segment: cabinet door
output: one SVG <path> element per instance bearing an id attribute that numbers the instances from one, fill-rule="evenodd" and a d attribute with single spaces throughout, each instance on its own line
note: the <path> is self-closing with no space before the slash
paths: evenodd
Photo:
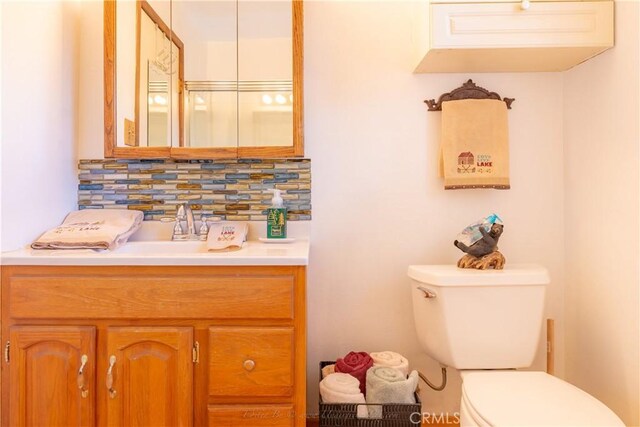
<path id="1" fill-rule="evenodd" d="M 192 359 L 193 331 L 191 327 L 112 327 L 107 330 L 106 376 L 104 397 L 107 408 L 107 425 L 112 426 L 191 426 L 193 422 L 193 363 Z"/>
<path id="2" fill-rule="evenodd" d="M 54 327 L 42 326 L 15 326 L 10 328 L 10 342 L 11 356 L 9 367 L 10 371 L 10 426 L 91 426 L 95 424 L 95 327 L 69 326 Z"/>
<path id="3" fill-rule="evenodd" d="M 533 2 L 529 9 L 523 9 L 519 2 L 506 3 L 448 4 L 435 4 L 431 5 L 432 39 L 432 47 L 441 49 L 464 48 L 515 48 L 524 47 L 533 48 L 556 47 L 613 47 L 614 1 L 569 1 L 567 2 Z"/>

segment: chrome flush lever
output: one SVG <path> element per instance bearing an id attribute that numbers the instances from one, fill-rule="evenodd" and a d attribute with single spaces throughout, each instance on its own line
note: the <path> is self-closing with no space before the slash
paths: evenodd
<path id="1" fill-rule="evenodd" d="M 430 299 L 432 298 L 436 298 L 437 295 L 433 292 L 426 288 L 422 286 L 418 286 L 417 289 L 425 293 L 424 298 Z"/>

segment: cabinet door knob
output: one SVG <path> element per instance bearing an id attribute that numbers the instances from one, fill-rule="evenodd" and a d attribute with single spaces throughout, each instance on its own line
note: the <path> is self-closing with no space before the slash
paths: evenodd
<path id="1" fill-rule="evenodd" d="M 521 3 L 521 9 L 524 10 L 528 10 L 530 7 L 530 0 L 522 0 Z"/>
<path id="2" fill-rule="evenodd" d="M 115 365 L 116 361 L 116 359 L 115 355 L 111 355 L 109 359 L 109 367 L 107 372 L 106 381 L 106 386 L 108 390 L 109 394 L 109 396 L 113 399 L 116 395 L 116 391 L 113 387 L 114 380 L 113 375 L 113 369 Z"/>
<path id="3" fill-rule="evenodd" d="M 252 371 L 255 367 L 255 362 L 253 361 L 254 360 L 248 359 L 244 361 L 243 364 L 244 369 L 248 371 Z"/>
<path id="4" fill-rule="evenodd" d="M 85 354 L 83 354 L 80 359 L 81 365 L 78 371 L 77 383 L 78 387 L 81 391 L 82 398 L 86 398 L 88 395 L 88 391 L 85 387 L 85 377 L 84 372 L 86 365 L 88 361 L 88 356 Z"/>

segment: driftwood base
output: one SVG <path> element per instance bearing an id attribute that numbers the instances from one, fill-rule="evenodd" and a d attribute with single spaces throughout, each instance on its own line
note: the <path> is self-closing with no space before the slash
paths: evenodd
<path id="1" fill-rule="evenodd" d="M 462 257 L 458 262 L 457 266 L 460 268 L 471 268 L 484 270 L 487 269 L 492 268 L 496 270 L 500 270 L 504 268 L 505 258 L 499 251 L 495 251 L 479 258 L 474 256 L 467 254 Z"/>

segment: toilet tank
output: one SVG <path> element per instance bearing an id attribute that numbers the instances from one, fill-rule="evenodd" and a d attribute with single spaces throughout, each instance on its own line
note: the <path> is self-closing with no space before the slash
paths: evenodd
<path id="1" fill-rule="evenodd" d="M 539 341 L 543 317 L 545 290 L 550 278 L 546 269 L 535 265 L 508 265 L 502 270 L 487 270 L 461 269 L 454 265 L 415 265 L 409 267 L 408 274 L 411 279 L 414 317 L 419 341 L 426 353 L 443 365 L 459 369 L 499 369 L 528 367 L 532 364 Z"/>

